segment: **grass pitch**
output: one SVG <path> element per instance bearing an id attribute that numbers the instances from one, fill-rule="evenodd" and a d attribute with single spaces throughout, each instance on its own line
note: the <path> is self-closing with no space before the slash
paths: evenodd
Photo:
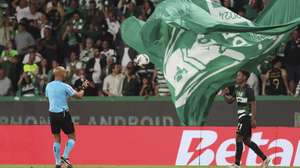
<path id="1" fill-rule="evenodd" d="M 74 165 L 74 168 L 226 168 L 221 166 L 216 167 L 210 166 L 212 167 L 204 166 L 112 166 L 88 165 Z M 54 168 L 54 166 L 52 165 L 0 165 L 0 168 Z M 257 167 L 243 167 L 246 168 L 259 168 Z M 282 167 L 275 167 L 278 168 L 284 168 Z M 294 168 L 296 168 L 295 166 Z"/>

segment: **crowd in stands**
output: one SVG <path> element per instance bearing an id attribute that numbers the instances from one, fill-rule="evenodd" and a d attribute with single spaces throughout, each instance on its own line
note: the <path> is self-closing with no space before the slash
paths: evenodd
<path id="1" fill-rule="evenodd" d="M 127 17 L 134 16 L 142 20 L 146 20 L 154 10 L 155 6 L 160 0 L 0 0 L 0 96 L 14 95 L 19 96 L 33 96 L 44 95 L 44 90 L 47 83 L 53 80 L 53 69 L 61 64 L 67 71 L 67 82 L 77 90 L 85 79 L 91 82 L 85 92 L 86 96 L 152 96 L 156 95 L 165 96 L 170 95 L 163 73 L 151 63 L 144 67 L 136 66 L 133 61 L 138 53 L 123 42 L 120 35 L 120 25 Z M 281 57 L 270 57 L 258 67 L 257 72 L 253 72 L 248 83 L 257 90 L 256 94 L 271 95 L 285 95 L 294 93 L 297 83 L 300 78 L 300 42 L 299 33 L 295 30 L 290 41 L 282 47 Z M 267 4 L 269 0 L 221 0 L 221 4 L 248 19 L 253 20 Z M 282 78 L 277 83 L 278 75 Z"/>

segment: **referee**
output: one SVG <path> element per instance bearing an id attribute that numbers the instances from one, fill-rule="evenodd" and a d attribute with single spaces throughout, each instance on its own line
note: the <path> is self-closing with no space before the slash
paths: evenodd
<path id="1" fill-rule="evenodd" d="M 74 146 L 75 142 L 75 131 L 71 116 L 69 112 L 69 108 L 67 102 L 69 97 L 74 97 L 79 99 L 83 97 L 84 93 L 84 89 L 89 84 L 85 81 L 80 91 L 76 91 L 69 85 L 63 82 L 66 76 L 66 71 L 64 67 L 59 66 L 53 70 L 55 80 L 47 84 L 45 94 L 49 101 L 49 112 L 51 128 L 51 131 L 54 136 L 55 142 L 54 140 L 53 148 L 56 165 L 56 168 L 61 168 L 63 164 L 68 168 L 72 168 L 71 162 L 69 160 L 69 155 Z M 68 140 L 65 147 L 64 152 L 62 157 L 60 157 L 60 144 L 61 138 L 60 133 L 61 129 L 68 137 Z"/>

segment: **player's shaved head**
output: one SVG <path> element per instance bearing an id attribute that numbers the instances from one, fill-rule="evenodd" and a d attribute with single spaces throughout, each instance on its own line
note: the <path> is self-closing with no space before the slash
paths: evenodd
<path id="1" fill-rule="evenodd" d="M 54 73 L 55 80 L 64 80 L 64 79 L 66 75 L 66 71 L 64 67 L 60 66 L 56 67 L 53 71 L 53 75 Z"/>

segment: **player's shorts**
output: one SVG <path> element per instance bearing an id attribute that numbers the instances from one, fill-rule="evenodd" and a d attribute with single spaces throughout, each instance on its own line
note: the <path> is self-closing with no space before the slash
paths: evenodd
<path id="1" fill-rule="evenodd" d="M 74 124 L 73 124 L 71 116 L 69 112 L 66 112 L 54 113 L 51 112 L 49 113 L 50 119 L 51 130 L 52 134 L 59 134 L 61 130 L 66 134 L 71 134 L 75 132 Z"/>
<path id="2" fill-rule="evenodd" d="M 237 132 L 235 132 L 239 135 L 243 136 L 243 138 L 248 138 L 252 136 L 252 131 L 251 120 L 251 116 L 245 116 L 240 119 L 239 120 L 237 128 Z"/>

